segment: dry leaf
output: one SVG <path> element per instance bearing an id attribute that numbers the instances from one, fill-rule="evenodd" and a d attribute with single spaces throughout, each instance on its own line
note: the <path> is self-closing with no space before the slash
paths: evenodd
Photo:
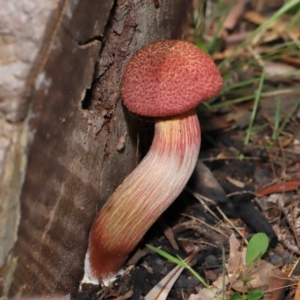
<path id="1" fill-rule="evenodd" d="M 292 191 L 297 189 L 300 185 L 300 180 L 290 180 L 292 181 L 288 181 L 281 183 L 279 183 L 269 186 L 258 191 L 258 195 L 262 195 L 262 196 L 271 194 L 276 193 Z"/>
<path id="2" fill-rule="evenodd" d="M 272 279 L 272 276 L 282 277 L 285 278 L 285 274 L 281 272 L 275 267 L 271 264 L 265 261 L 261 260 L 255 263 L 249 268 L 245 268 L 245 263 L 246 247 L 244 247 L 242 252 L 239 250 L 240 246 L 239 242 L 233 234 L 229 239 L 230 249 L 228 263 L 226 266 L 230 283 L 232 288 L 236 291 L 241 292 L 246 292 L 255 288 L 259 288 L 265 290 L 270 289 L 270 285 L 273 289 L 275 279 Z M 244 278 L 254 278 L 248 282 L 246 286 L 242 280 Z"/>
<path id="3" fill-rule="evenodd" d="M 158 221 L 158 222 L 162 228 L 165 236 L 168 240 L 174 249 L 179 250 L 179 247 L 176 241 L 173 230 L 172 229 L 166 222 L 163 217 L 160 217 Z"/>
<path id="4" fill-rule="evenodd" d="M 244 188 L 245 187 L 245 183 L 242 182 L 234 179 L 230 177 L 227 176 L 226 178 L 228 181 L 229 182 L 236 186 L 240 188 Z"/>
<path id="5" fill-rule="evenodd" d="M 271 276 L 273 276 L 275 271 L 279 270 L 271 264 L 265 261 L 261 260 L 259 260 L 259 261 L 253 264 L 254 265 L 247 270 L 246 269 L 243 276 L 247 278 L 253 278 L 252 280 L 248 282 L 246 286 L 244 286 L 244 284 L 241 280 L 237 280 L 232 284 L 232 288 L 237 291 L 240 292 L 247 292 L 250 290 L 257 288 L 264 290 L 265 290 L 269 289 L 269 285 Z"/>
<path id="6" fill-rule="evenodd" d="M 243 109 L 239 109 L 235 111 L 227 114 L 226 120 L 229 121 L 235 121 L 237 127 L 241 129 L 242 129 L 248 126 L 249 125 L 249 121 L 251 116 L 251 112 L 248 110 Z"/>
<path id="7" fill-rule="evenodd" d="M 300 300 L 300 281 L 299 279 L 295 293 L 294 300 Z"/>
<path id="8" fill-rule="evenodd" d="M 300 35 L 300 31 L 297 27 L 291 28 L 293 29 L 288 29 L 287 22 L 285 22 L 279 19 L 274 22 L 276 23 L 270 24 L 269 29 L 272 31 L 267 34 L 267 36 L 265 33 L 264 37 L 268 37 L 268 41 L 270 41 L 270 36 L 273 35 L 272 38 L 275 39 L 281 37 L 285 38 L 286 36 L 290 38 L 288 39 L 294 40 L 299 39 Z M 267 21 L 268 19 L 257 12 L 255 11 L 248 11 L 244 14 L 244 18 L 249 21 L 257 25 L 260 25 Z"/>
<path id="9" fill-rule="evenodd" d="M 282 295 L 285 289 L 285 287 L 289 282 L 289 280 L 286 274 L 277 269 L 275 270 L 273 270 L 273 274 L 270 277 L 268 289 L 271 292 L 266 291 L 264 298 L 264 299 L 273 300 L 278 300 L 282 299 Z"/>
<path id="10" fill-rule="evenodd" d="M 246 250 L 245 246 L 241 251 L 239 251 L 240 245 L 239 241 L 237 239 L 234 234 L 232 234 L 229 239 L 230 249 L 228 264 L 226 264 L 226 267 L 230 284 L 232 286 L 234 286 L 238 281 L 238 284 L 241 280 L 237 281 L 238 278 L 240 278 L 244 271 L 245 263 Z"/>
<path id="11" fill-rule="evenodd" d="M 209 121 L 204 123 L 202 126 L 202 132 L 207 132 L 220 130 L 225 129 L 230 127 L 235 123 L 232 121 L 228 121 L 226 116 L 211 116 Z"/>
<path id="12" fill-rule="evenodd" d="M 203 289 L 202 289 L 197 293 L 199 294 L 191 294 L 188 299 L 189 300 L 204 300 L 202 299 L 209 300 L 214 300 L 216 299 L 212 292 L 205 288 Z"/>
<path id="13" fill-rule="evenodd" d="M 227 46 L 232 44 L 236 44 L 241 42 L 248 38 L 252 33 L 252 31 L 242 31 L 244 32 L 234 33 L 229 35 L 224 38 L 225 41 Z"/>
<path id="14" fill-rule="evenodd" d="M 234 29 L 239 19 L 242 15 L 244 13 L 246 2 L 247 4 L 248 0 L 237 0 L 235 4 L 227 16 L 223 24 L 223 28 L 222 29 L 226 30 L 230 30 Z"/>
<path id="15" fill-rule="evenodd" d="M 286 64 L 272 61 L 263 61 L 263 66 L 267 77 L 268 76 L 282 76 L 287 75 L 287 73 L 293 72 L 297 70 L 298 69 L 294 67 Z"/>
<path id="16" fill-rule="evenodd" d="M 243 267 L 244 263 L 244 256 L 240 250 L 239 252 L 240 244 L 240 243 L 233 233 L 229 238 L 230 251 L 227 265 L 226 266 L 227 271 L 229 275 L 229 278 L 231 278 L 233 274 L 237 274 L 238 271 L 242 269 L 240 268 Z"/>
<path id="17" fill-rule="evenodd" d="M 225 278 L 223 278 L 223 275 L 220 275 L 216 281 L 210 286 L 211 290 L 210 290 L 206 288 L 201 289 L 197 294 L 193 294 L 187 299 L 190 300 L 204 300 L 202 299 L 209 300 L 214 300 L 216 299 L 212 291 L 218 295 L 222 298 L 223 284 L 225 284 L 225 288 L 229 283 L 228 276 L 225 276 Z"/>
<path id="18" fill-rule="evenodd" d="M 296 243 L 295 239 L 291 232 L 290 232 L 288 228 L 284 228 L 286 229 L 281 229 L 279 234 L 278 235 L 278 241 L 279 241 L 283 244 L 285 248 L 289 249 L 290 251 L 299 255 L 300 255 L 300 250 Z"/>
<path id="19" fill-rule="evenodd" d="M 278 139 L 279 142 L 281 147 L 284 148 L 285 148 L 291 144 L 294 140 L 294 136 L 291 134 L 285 134 L 284 136 L 280 136 Z"/>
<path id="20" fill-rule="evenodd" d="M 20 300 L 63 300 L 67 298 L 64 296 L 41 296 L 39 297 L 31 297 L 17 298 Z M 0 300 L 4 300 L 7 298 L 0 298 Z"/>
<path id="21" fill-rule="evenodd" d="M 155 285 L 145 297 L 144 300 L 163 300 L 167 299 L 169 293 L 174 284 L 180 275 L 184 268 L 180 266 L 177 266 L 169 272 L 159 283 Z M 194 253 L 184 260 L 188 263 L 194 256 Z"/>
<path id="22" fill-rule="evenodd" d="M 256 9 L 254 10 L 261 12 L 265 12 L 272 11 L 284 5 L 284 0 L 274 0 L 270 1 L 266 0 L 250 0 L 251 5 Z"/>

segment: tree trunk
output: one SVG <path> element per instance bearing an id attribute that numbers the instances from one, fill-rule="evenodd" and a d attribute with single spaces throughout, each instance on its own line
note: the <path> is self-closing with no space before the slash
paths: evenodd
<path id="1" fill-rule="evenodd" d="M 137 147 L 145 141 L 138 134 L 145 131 L 142 122 L 127 113 L 120 101 L 121 78 L 127 61 L 138 49 L 152 41 L 174 38 L 180 39 L 188 19 L 192 0 L 42 0 L 10 0 L 2 3 L 0 14 L 0 126 L 0 268 L 3 295 L 50 295 L 59 293 L 75 295 L 83 273 L 83 265 L 88 243 L 89 232 L 95 215 L 99 208 L 130 171 L 135 167 L 139 159 Z"/>

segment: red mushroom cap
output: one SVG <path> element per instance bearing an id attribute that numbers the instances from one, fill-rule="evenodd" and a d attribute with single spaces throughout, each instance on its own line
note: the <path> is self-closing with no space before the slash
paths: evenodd
<path id="1" fill-rule="evenodd" d="M 192 108 L 196 107 L 199 103 L 218 95 L 222 87 L 222 78 L 218 69 L 211 57 L 194 45 L 187 42 L 175 40 L 168 40 L 149 44 L 138 51 L 131 59 L 126 67 L 123 80 L 122 95 L 125 106 L 132 112 L 143 116 L 156 117 L 162 117 L 180 114 L 187 111 Z"/>

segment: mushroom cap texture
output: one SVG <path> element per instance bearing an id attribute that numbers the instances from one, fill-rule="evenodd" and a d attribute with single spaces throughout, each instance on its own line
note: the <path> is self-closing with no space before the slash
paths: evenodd
<path id="1" fill-rule="evenodd" d="M 194 45 L 185 41 L 173 40 L 168 40 L 152 43 L 140 49 L 130 60 L 125 69 L 123 80 L 122 97 L 125 105 L 130 111 L 139 115 L 151 117 L 162 117 L 180 114 L 187 111 L 192 108 L 196 107 L 199 103 L 218 95 L 222 88 L 223 83 L 222 78 L 218 69 L 211 57 Z"/>

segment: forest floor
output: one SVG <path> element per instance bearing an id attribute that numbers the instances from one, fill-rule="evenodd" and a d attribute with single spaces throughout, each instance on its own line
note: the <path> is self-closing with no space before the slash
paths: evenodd
<path id="1" fill-rule="evenodd" d="M 296 26 L 300 16 L 300 1 L 254 1 L 238 0 L 230 4 L 226 1 L 216 3 L 208 1 L 206 24 L 199 24 L 201 12 L 197 15 L 195 6 L 195 22 L 186 39 L 206 48 L 219 66 L 225 82 L 221 96 L 198 108 L 202 129 L 202 148 L 196 170 L 186 189 L 146 235 L 137 250 L 130 259 L 123 275 L 110 286 L 104 288 L 94 287 L 82 299 L 171 299 L 257 299 L 262 297 L 254 291 L 261 290 L 263 299 L 300 299 L 300 286 L 298 282 L 300 274 L 300 128 L 300 57 L 299 53 L 300 39 L 300 28 Z M 268 237 L 268 251 L 264 251 L 259 239 L 256 245 L 258 253 L 252 264 L 245 262 L 248 242 L 254 234 L 260 232 Z M 174 257 L 188 258 L 189 264 L 205 281 L 206 286 L 201 283 L 195 274 L 149 249 L 146 244 L 158 247 Z M 204 35 L 199 32 L 205 27 Z"/>

